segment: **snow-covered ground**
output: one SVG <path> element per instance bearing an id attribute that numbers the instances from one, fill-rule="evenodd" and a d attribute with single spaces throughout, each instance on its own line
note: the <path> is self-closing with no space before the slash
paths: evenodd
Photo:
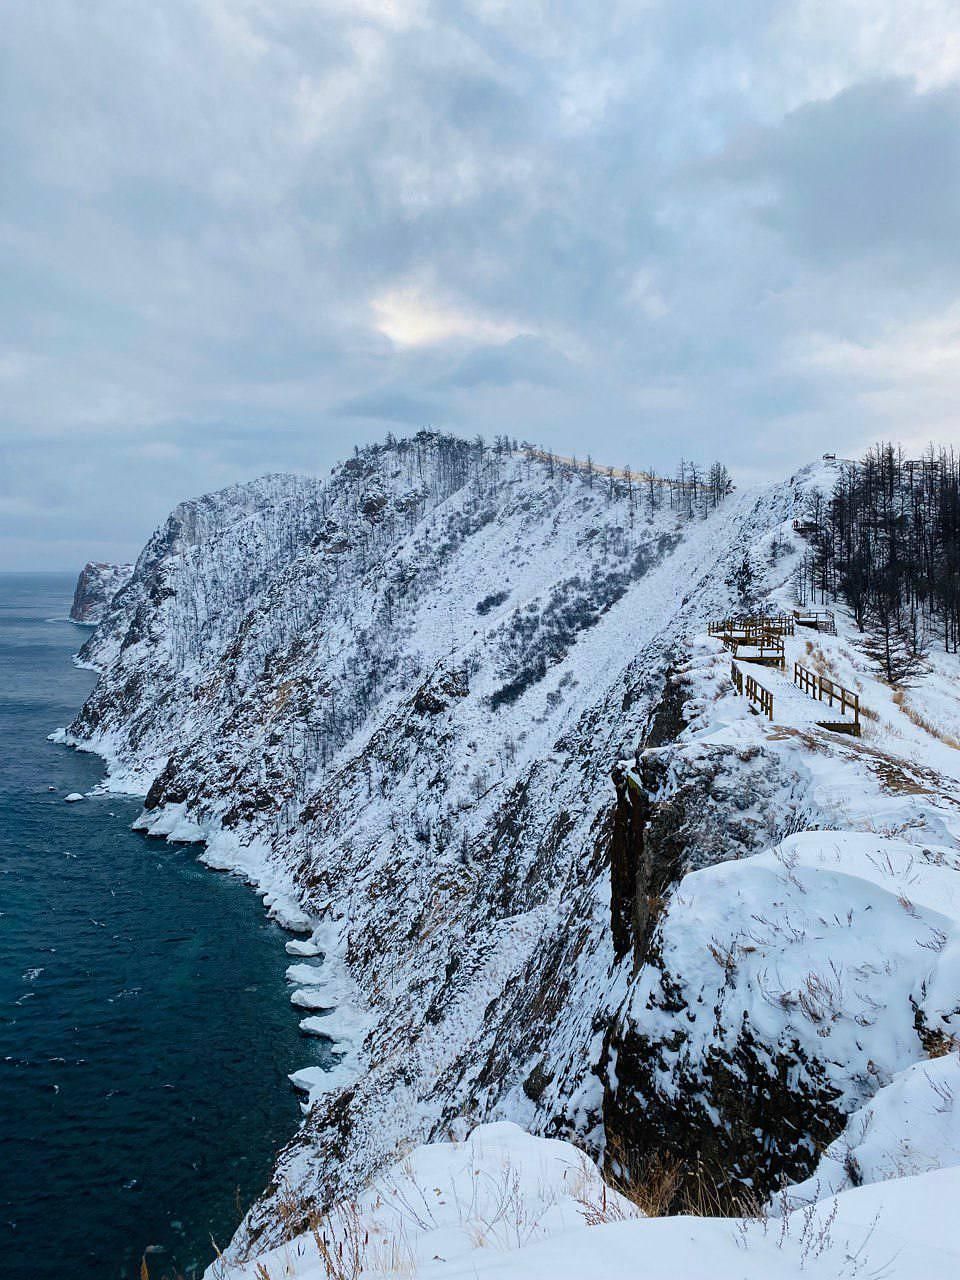
<path id="1" fill-rule="evenodd" d="M 801 1275 L 817 1280 L 882 1276 L 894 1280 L 946 1280 L 960 1265 L 960 1246 L 952 1216 L 960 1188 L 960 1171 L 953 1169 L 844 1193 L 778 1218 L 765 1211 L 753 1218 L 644 1217 L 632 1203 L 605 1185 L 592 1163 L 569 1143 L 534 1138 L 508 1122 L 477 1127 L 465 1141 L 421 1146 L 384 1174 L 359 1197 L 317 1220 L 311 1230 L 245 1264 L 211 1268 L 209 1280 L 329 1280 L 329 1276 L 374 1276 L 428 1280 L 586 1280 L 593 1277 L 626 1280 L 783 1280 Z"/>

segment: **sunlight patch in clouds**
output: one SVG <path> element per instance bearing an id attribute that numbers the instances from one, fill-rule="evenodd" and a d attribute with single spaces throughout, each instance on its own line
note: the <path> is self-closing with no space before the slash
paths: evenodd
<path id="1" fill-rule="evenodd" d="M 424 347 L 459 339 L 480 343 L 507 342 L 525 332 L 524 328 L 513 321 L 489 317 L 434 299 L 421 286 L 405 286 L 387 291 L 371 301 L 375 328 L 399 347 Z"/>

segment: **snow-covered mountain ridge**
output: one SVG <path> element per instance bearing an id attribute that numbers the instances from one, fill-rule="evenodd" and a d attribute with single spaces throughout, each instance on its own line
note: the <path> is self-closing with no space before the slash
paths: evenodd
<path id="1" fill-rule="evenodd" d="M 306 932 L 290 974 L 307 1032 L 328 1031 L 345 1055 L 334 1073 L 304 1072 L 311 1108 L 263 1201 L 253 1209 L 229 1256 L 277 1244 L 290 1230 L 275 1210 L 292 1188 L 305 1212 L 355 1194 L 407 1144 L 462 1132 L 478 1121 L 509 1118 L 538 1133 L 569 1138 L 614 1168 L 620 1152 L 708 1150 L 737 1177 L 804 1178 L 855 1110 L 925 1051 L 908 1018 L 933 952 L 904 944 L 892 1013 L 877 1017 L 876 1056 L 845 1039 L 834 1071 L 817 1022 L 806 1041 L 791 1024 L 798 982 L 767 978 L 782 963 L 780 929 L 771 927 L 757 971 L 711 958 L 754 946 L 736 914 L 688 909 L 687 873 L 735 877 L 715 884 L 720 900 L 740 892 L 736 874 L 797 829 L 877 831 L 875 857 L 893 835 L 948 861 L 956 843 L 951 752 L 891 704 L 893 733 L 856 743 L 759 722 L 729 688 L 729 663 L 701 631 L 735 603 L 735 570 L 747 553 L 763 579 L 756 590 L 782 604 L 799 545 L 790 522 L 829 473 L 814 469 L 691 515 L 624 482 L 442 437 L 426 436 L 358 454 L 325 481 L 277 476 L 181 506 L 151 541 L 83 654 L 103 675 L 66 738 L 108 758 L 112 785 L 146 793 L 145 830 L 205 842 L 208 861 L 248 873 L 273 909 Z M 951 927 L 924 919 L 924 939 L 944 937 L 940 988 L 917 1002 L 927 1036 L 948 1035 Z M 735 1109 L 735 1090 L 782 1101 L 798 1082 L 807 1090 L 802 1131 L 789 1138 L 772 1105 Z M 821 654 L 830 669 L 873 692 L 844 630 Z M 761 980 L 780 1010 L 779 1021 L 757 1017 L 753 1058 L 745 1067 L 742 1029 Z M 764 886 L 782 883 L 758 864 L 747 895 L 762 915 Z M 804 883 L 807 852 L 780 874 Z M 800 908 L 831 893 L 795 890 Z"/>

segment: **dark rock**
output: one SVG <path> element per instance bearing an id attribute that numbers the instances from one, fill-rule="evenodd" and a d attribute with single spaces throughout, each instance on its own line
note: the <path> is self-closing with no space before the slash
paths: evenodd
<path id="1" fill-rule="evenodd" d="M 88 562 L 81 571 L 76 586 L 69 616 L 74 622 L 94 625 L 101 621 L 114 596 L 130 579 L 134 566 L 130 564 L 116 565 L 100 562 Z"/>

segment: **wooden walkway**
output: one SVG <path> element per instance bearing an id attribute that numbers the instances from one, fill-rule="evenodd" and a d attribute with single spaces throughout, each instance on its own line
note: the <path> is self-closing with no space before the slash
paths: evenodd
<path id="1" fill-rule="evenodd" d="M 794 634 L 794 618 L 781 614 L 768 617 L 760 616 L 738 616 L 708 623 L 708 633 L 719 638 L 735 657 L 765 665 L 785 667 L 784 636 Z"/>
<path id="2" fill-rule="evenodd" d="M 775 697 L 786 704 L 786 724 L 795 720 L 837 732 L 861 736 L 859 694 L 795 661 L 792 682 L 786 682 L 784 635 L 794 635 L 794 624 L 804 625 L 795 612 L 795 616 L 779 615 L 773 618 L 739 616 L 708 623 L 709 634 L 720 639 L 731 652 L 731 680 L 737 692 L 748 699 L 762 715 L 773 721 Z M 756 675 L 741 668 L 740 663 L 776 668 L 771 674 L 774 685 L 783 680 L 778 693 L 760 682 Z M 823 709 L 810 707 L 810 701 L 826 704 L 833 713 L 835 705 L 839 714 L 825 715 Z M 803 695 L 802 701 L 793 690 Z"/>

